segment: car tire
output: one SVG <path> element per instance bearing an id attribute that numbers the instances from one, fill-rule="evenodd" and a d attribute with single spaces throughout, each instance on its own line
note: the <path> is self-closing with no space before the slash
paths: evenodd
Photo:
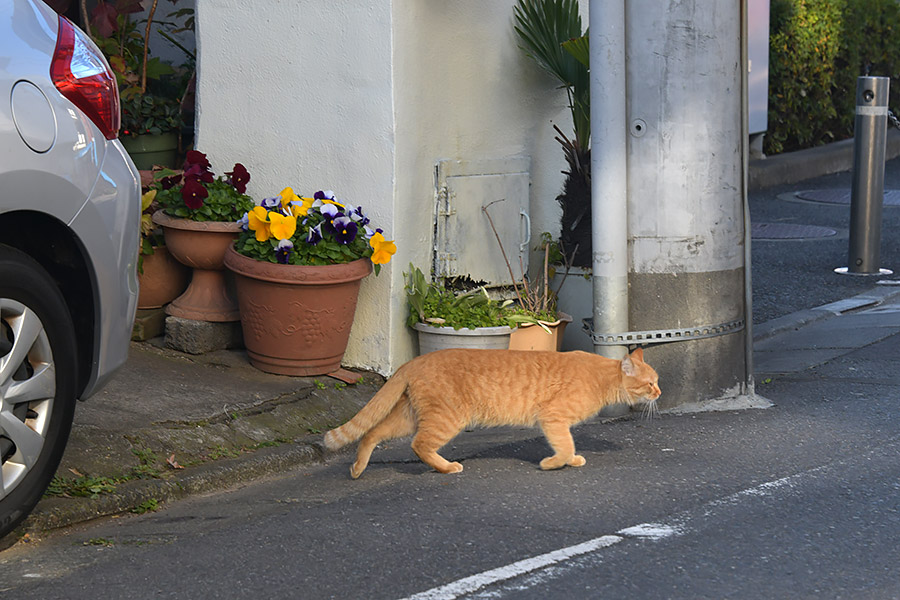
<path id="1" fill-rule="evenodd" d="M 52 278 L 41 265 L 22 252 L 0 244 L 0 539 L 14 529 L 31 511 L 42 495 L 56 471 L 67 442 L 73 418 L 77 388 L 77 349 L 73 323 L 62 294 Z"/>

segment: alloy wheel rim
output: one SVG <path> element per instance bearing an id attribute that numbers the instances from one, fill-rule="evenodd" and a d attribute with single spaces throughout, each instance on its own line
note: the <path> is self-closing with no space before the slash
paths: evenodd
<path id="1" fill-rule="evenodd" d="M 11 493 L 35 465 L 45 444 L 56 391 L 55 369 L 50 343 L 42 322 L 36 313 L 18 301 L 4 298 L 0 300 L 0 335 L 3 339 L 0 360 L 0 454 L 0 500 Z"/>

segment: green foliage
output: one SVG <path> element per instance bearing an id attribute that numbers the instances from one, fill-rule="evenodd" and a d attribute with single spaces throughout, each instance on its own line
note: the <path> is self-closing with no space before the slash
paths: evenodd
<path id="1" fill-rule="evenodd" d="M 114 492 L 119 480 L 115 478 L 105 477 L 101 477 L 79 476 L 73 479 L 68 479 L 55 475 L 43 495 L 48 496 L 79 497 L 86 497 L 95 498 L 100 495 Z"/>
<path id="2" fill-rule="evenodd" d="M 856 81 L 858 76 L 869 75 L 896 78 L 900 70 L 900 9 L 896 0 L 772 0 L 770 18 L 769 91 L 768 131 L 765 140 L 765 151 L 770 154 L 810 147 L 850 137 L 853 133 Z M 900 82 L 892 82 L 891 105 L 896 108 L 900 103 Z"/>
<path id="3" fill-rule="evenodd" d="M 101 1 L 94 7 L 89 28 L 92 38 L 106 57 L 116 77 L 120 92 L 122 115 L 121 131 L 122 135 L 155 134 L 179 130 L 182 126 L 181 101 L 191 69 L 182 69 L 184 77 L 173 86 L 172 82 L 178 79 L 175 67 L 149 54 L 149 33 L 146 20 L 138 21 L 131 18 L 136 8 L 134 2 L 122 1 L 115 2 Z M 152 11 L 149 16 L 150 25 L 153 21 Z M 169 23 L 170 28 L 176 25 Z"/>
<path id="4" fill-rule="evenodd" d="M 457 296 L 435 283 L 427 281 L 423 273 L 410 263 L 408 273 L 404 273 L 406 280 L 405 286 L 410 312 L 407 324 L 411 327 L 418 322 L 428 323 L 437 327 L 446 326 L 456 329 L 467 328 L 507 326 L 516 321 L 511 319 L 510 301 L 499 302 L 490 298 L 483 287 L 463 295 Z"/>
<path id="5" fill-rule="evenodd" d="M 154 498 L 150 498 L 132 509 L 131 512 L 137 514 L 144 514 L 148 512 L 156 512 L 159 508 L 159 501 Z"/>
<path id="6" fill-rule="evenodd" d="M 582 29 L 578 0 L 519 0 L 514 8 L 515 30 L 520 42 L 519 47 L 543 69 L 557 79 L 567 91 L 575 134 L 573 141 L 563 137 L 560 141 L 573 172 L 581 172 L 589 168 L 587 155 L 590 141 L 590 91 L 587 56 L 588 50 L 588 33 Z"/>
<path id="7" fill-rule="evenodd" d="M 156 135 L 179 130 L 182 124 L 182 118 L 180 104 L 177 99 L 167 98 L 150 94 L 134 95 L 121 101 L 122 121 L 121 130 L 123 135 L 151 134 Z"/>

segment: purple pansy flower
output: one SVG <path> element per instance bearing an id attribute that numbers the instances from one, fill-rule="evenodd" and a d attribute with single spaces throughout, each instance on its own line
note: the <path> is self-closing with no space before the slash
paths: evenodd
<path id="1" fill-rule="evenodd" d="M 350 243 L 355 239 L 358 232 L 358 225 L 348 217 L 344 216 L 339 216 L 332 221 L 332 225 L 334 229 L 334 236 L 337 242 L 345 245 Z"/>
<path id="2" fill-rule="evenodd" d="M 281 201 L 280 197 L 273 197 L 269 198 L 264 198 L 259 205 L 269 211 L 277 210 L 281 205 Z"/>
<path id="3" fill-rule="evenodd" d="M 294 247 L 292 242 L 288 239 L 280 240 L 276 248 L 276 260 L 282 264 L 288 264 L 291 253 Z"/>
<path id="4" fill-rule="evenodd" d="M 321 224 L 315 227 L 311 228 L 308 233 L 307 239 L 307 243 L 311 245 L 315 245 L 322 240 Z"/>
<path id="5" fill-rule="evenodd" d="M 237 222 L 241 227 L 243 231 L 249 231 L 249 213 L 245 212 L 243 216 Z"/>

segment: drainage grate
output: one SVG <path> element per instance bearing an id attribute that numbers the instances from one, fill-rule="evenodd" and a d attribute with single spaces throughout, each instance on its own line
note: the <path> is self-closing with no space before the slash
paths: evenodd
<path id="1" fill-rule="evenodd" d="M 751 240 L 799 240 L 818 239 L 830 237 L 836 235 L 837 231 L 833 229 L 820 226 L 783 223 L 751 223 Z"/>
<path id="2" fill-rule="evenodd" d="M 830 204 L 849 205 L 851 202 L 851 191 L 848 189 L 820 189 L 796 192 L 795 197 L 802 200 Z M 883 206 L 900 206 L 900 190 L 896 189 L 884 190 L 884 197 Z"/>

